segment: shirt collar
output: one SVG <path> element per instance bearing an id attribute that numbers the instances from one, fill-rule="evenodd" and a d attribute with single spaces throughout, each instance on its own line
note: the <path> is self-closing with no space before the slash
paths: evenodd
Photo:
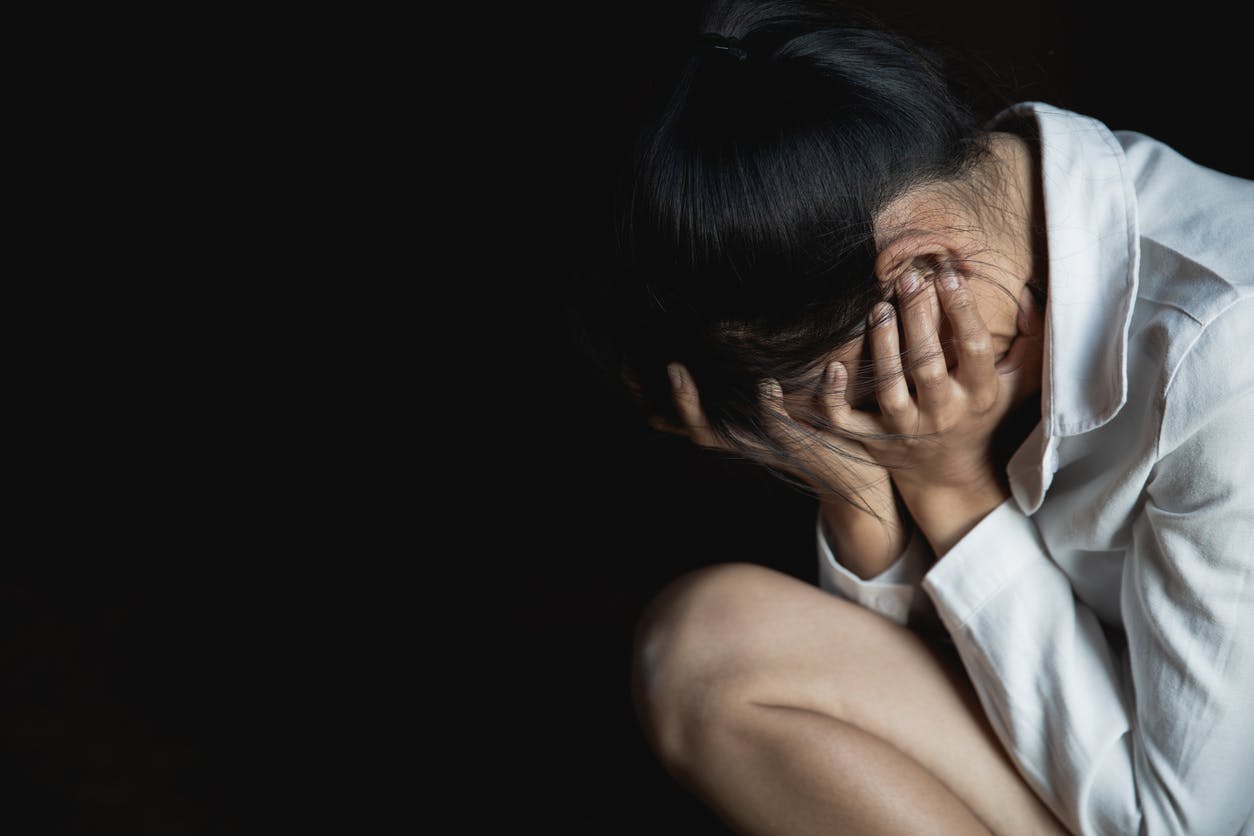
<path id="1" fill-rule="evenodd" d="M 1103 426 L 1119 412 L 1127 398 L 1127 340 L 1138 284 L 1139 251 L 1135 193 L 1122 148 L 1110 129 L 1095 119 L 1037 102 L 1024 102 L 1006 109 L 989 123 L 993 129 L 1014 118 L 1032 118 L 1039 132 L 1048 257 L 1048 290 L 1045 314 L 1041 425 L 1018 450 L 1008 467 L 1013 493 L 1026 514 L 1037 509 L 1058 465 L 1055 451 L 1059 439 Z"/>

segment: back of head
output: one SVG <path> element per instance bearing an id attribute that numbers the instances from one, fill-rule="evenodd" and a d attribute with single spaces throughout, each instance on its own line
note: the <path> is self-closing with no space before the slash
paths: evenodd
<path id="1" fill-rule="evenodd" d="M 758 380 L 778 379 L 786 392 L 817 382 L 825 355 L 860 334 L 872 305 L 886 296 L 875 274 L 874 222 L 878 211 L 903 191 L 921 183 L 960 180 L 982 155 L 984 147 L 975 117 L 955 96 L 935 56 L 853 12 L 824 0 L 716 0 L 702 15 L 691 53 L 665 102 L 642 129 L 619 197 L 616 248 L 599 268 L 596 303 L 615 365 L 649 414 L 675 417 L 665 364 L 682 361 L 697 381 L 709 422 L 730 439 L 758 436 Z"/>

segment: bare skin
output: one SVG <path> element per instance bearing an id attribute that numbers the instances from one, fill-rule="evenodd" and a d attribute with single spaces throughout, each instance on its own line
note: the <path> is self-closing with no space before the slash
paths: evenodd
<path id="1" fill-rule="evenodd" d="M 738 832 L 757 834 L 1004 834 L 1014 836 L 1067 833 L 1020 776 L 993 733 L 956 656 L 888 619 L 779 572 L 748 564 L 724 564 L 684 575 L 661 592 L 640 621 L 633 687 L 644 730 L 666 768 Z"/>
<path id="2" fill-rule="evenodd" d="M 873 315 L 873 328 L 815 364 L 827 370 L 816 392 L 774 392 L 765 380 L 765 413 L 784 419 L 766 422 L 768 430 L 795 438 L 788 417 L 807 401 L 814 400 L 835 424 L 860 432 L 914 432 L 935 430 L 916 419 L 932 416 L 920 410 L 901 410 L 903 400 L 917 392 L 915 374 L 927 373 L 929 390 L 951 377 L 962 386 L 944 386 L 937 393 L 993 397 L 993 410 L 970 416 L 968 426 L 1006 418 L 1040 386 L 1023 386 L 1014 373 L 1030 384 L 1041 363 L 1042 312 L 1033 303 L 1028 283 L 1044 276 L 1043 216 L 1036 159 L 1023 139 L 1007 132 L 990 135 L 992 181 L 981 190 L 979 200 L 986 200 L 983 211 L 948 185 L 928 185 L 916 189 L 891 202 L 877 219 L 877 275 L 897 293 L 897 309 Z M 938 527 L 961 517 L 962 521 L 927 536 L 941 552 L 1009 494 L 993 464 L 953 490 L 909 498 L 873 453 L 847 436 L 823 434 L 827 450 L 816 449 L 806 462 L 811 472 L 826 473 L 859 495 L 860 508 L 814 484 L 827 534 L 851 571 L 865 579 L 881 573 L 902 552 L 912 524 L 898 514 L 897 498 L 914 502 L 913 511 Z M 700 446 L 717 449 L 722 446 L 703 417 L 695 383 L 680 363 L 670 367 L 683 427 L 654 418 L 655 429 L 686 435 Z M 944 295 L 961 299 L 969 314 L 966 331 L 981 330 L 983 346 L 970 337 L 963 343 L 948 311 L 942 312 L 936 278 L 951 269 L 959 274 L 960 290 Z M 905 367 L 901 385 L 878 391 L 861 387 L 858 380 L 877 370 Z M 954 424 L 970 397 L 959 397 L 942 404 L 937 397 L 922 406 L 948 408 L 940 423 Z M 929 270 L 920 289 L 904 289 L 907 276 Z M 870 404 L 897 420 L 869 419 L 861 410 Z M 911 352 L 937 355 L 938 360 L 913 368 Z M 829 455 L 833 448 L 845 449 L 853 458 Z M 1001 385 L 982 383 L 996 371 Z M 958 369 L 960 349 L 968 362 Z M 908 459 L 882 450 L 899 463 Z M 778 469 L 790 471 L 786 463 L 775 462 Z M 987 221 L 994 216 L 1003 220 L 995 226 Z M 979 496 L 978 508 L 966 501 Z M 921 344 L 908 342 L 912 332 Z"/>
<path id="3" fill-rule="evenodd" d="M 740 832 L 760 834 L 1060 834 L 1067 832 L 1025 781 L 992 731 L 960 660 L 942 637 L 922 635 L 808 584 L 762 567 L 730 563 L 685 575 L 661 592 L 639 622 L 632 687 L 643 728 L 665 767 Z M 896 288 L 896 305 L 878 313 L 866 335 L 822 361 L 828 369 L 818 393 L 784 393 L 774 381 L 763 381 L 762 397 L 768 432 L 787 432 L 796 397 L 816 398 L 833 425 L 863 432 L 926 433 L 936 444 L 853 442 L 837 433 L 807 454 L 813 469 L 823 473 L 832 445 L 853 451 L 864 463 L 833 455 L 830 462 L 864 487 L 872 507 L 895 516 L 894 489 L 938 559 L 1009 494 L 990 449 L 992 436 L 1040 386 L 1041 321 L 1019 316 L 1029 278 L 1041 259 L 1034 231 L 1039 202 L 1031 153 L 1017 136 L 994 135 L 993 156 L 1003 189 L 1005 226 L 989 227 L 944 188 L 921 188 L 886 209 L 877 272 Z M 879 573 L 900 554 L 906 522 L 887 528 L 847 503 L 821 501 L 822 518 L 838 558 L 863 579 Z M 679 365 L 671 369 L 682 432 L 702 446 L 718 446 L 701 409 L 696 381 Z M 848 391 L 849 371 L 869 357 L 876 370 L 890 372 L 872 394 L 879 409 L 864 412 Z M 920 283 L 920 265 L 939 265 L 931 279 Z"/>

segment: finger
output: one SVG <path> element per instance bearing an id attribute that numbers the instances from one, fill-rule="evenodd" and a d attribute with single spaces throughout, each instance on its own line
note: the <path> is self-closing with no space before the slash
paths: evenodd
<path id="1" fill-rule="evenodd" d="M 762 459 L 767 465 L 800 481 L 821 495 L 834 483 L 841 484 L 839 476 L 834 470 L 829 457 L 824 455 L 828 450 L 823 437 L 811 422 L 796 421 L 788 412 L 784 404 L 782 389 L 776 380 L 766 379 L 759 383 L 759 393 L 762 427 L 765 434 L 774 445 Z"/>
<path id="2" fill-rule="evenodd" d="M 831 477 L 841 478 L 837 475 L 841 470 L 831 458 L 831 442 L 825 442 L 817 435 L 813 424 L 798 422 L 788 413 L 784 403 L 782 389 L 776 380 L 766 379 L 760 385 L 764 430 L 784 454 L 782 458 L 776 458 L 775 465 L 806 480 L 808 475 L 825 474 Z M 871 460 L 852 454 L 853 460 L 868 464 L 874 464 Z M 819 388 L 828 388 L 828 376 L 826 372 Z M 820 392 L 820 400 L 825 399 L 825 394 Z"/>
<path id="3" fill-rule="evenodd" d="M 795 475 L 821 468 L 822 462 L 816 457 L 811 435 L 794 420 L 785 407 L 782 388 L 775 379 L 764 379 L 759 384 L 759 397 L 762 416 L 762 426 L 765 434 L 779 447 L 768 456 L 776 467 Z"/>
<path id="4" fill-rule="evenodd" d="M 691 439 L 700 446 L 720 448 L 724 446 L 711 428 L 702 408 L 694 381 L 683 365 L 679 363 L 670 363 L 667 368 L 677 410 Z"/>
<path id="5" fill-rule="evenodd" d="M 849 372 L 844 363 L 833 359 L 826 366 L 819 384 L 817 402 L 821 419 L 820 426 L 825 432 L 813 447 L 811 458 L 815 463 L 814 471 L 828 475 L 828 485 L 842 485 L 856 492 L 869 488 L 882 487 L 889 476 L 862 443 L 868 435 L 881 435 L 885 432 L 878 417 L 853 407 L 848 398 L 849 384 Z"/>
<path id="6" fill-rule="evenodd" d="M 848 431 L 854 434 L 866 434 L 882 432 L 879 424 L 869 415 L 852 407 L 848 400 L 848 370 L 842 362 L 834 360 L 827 364 L 821 385 L 819 399 L 824 416 L 833 428 Z"/>
<path id="7" fill-rule="evenodd" d="M 902 425 L 912 422 L 918 413 L 907 384 L 902 368 L 896 313 L 890 304 L 881 301 L 873 308 L 870 318 L 868 337 L 871 343 L 872 367 L 876 382 L 876 397 L 881 412 L 893 427 L 900 429 Z"/>
<path id="8" fill-rule="evenodd" d="M 1018 333 L 1011 342 L 1005 355 L 995 362 L 995 368 L 1000 376 L 1012 373 L 1027 357 L 1029 353 L 1039 352 L 1043 341 L 1044 329 L 1044 319 L 1040 304 L 1036 300 L 1030 288 L 1026 284 L 1020 293 L 1016 318 Z"/>
<path id="9" fill-rule="evenodd" d="M 673 423 L 663 416 L 655 415 L 649 417 L 647 422 L 650 427 L 658 431 L 687 437 L 690 434 L 687 428 Z"/>
<path id="10" fill-rule="evenodd" d="M 921 411 L 934 413 L 947 404 L 952 394 L 952 384 L 944 354 L 939 342 L 937 321 L 934 315 L 933 300 L 935 291 L 931 283 L 924 283 L 918 271 L 910 271 L 901 279 L 898 290 L 899 306 L 910 372 L 914 381 L 918 407 Z"/>
<path id="11" fill-rule="evenodd" d="M 997 377 L 991 336 L 976 303 L 975 297 L 968 283 L 956 271 L 947 268 L 940 273 L 938 291 L 945 314 L 952 326 L 957 363 L 954 376 L 977 408 L 990 408 L 996 400 L 1000 385 Z"/>
<path id="12" fill-rule="evenodd" d="M 1036 331 L 1032 331 L 1030 324 L 1021 329 L 1020 334 L 1015 338 L 1005 356 L 996 362 L 995 367 L 1002 388 L 1009 391 L 1008 398 L 1014 403 L 1031 394 L 1040 390 L 1043 359 L 1043 338 L 1038 324 Z"/>
<path id="13" fill-rule="evenodd" d="M 784 405 L 782 388 L 776 379 L 764 379 L 759 384 L 759 397 L 763 420 L 763 429 L 767 434 L 778 442 L 784 439 L 792 422 Z"/>

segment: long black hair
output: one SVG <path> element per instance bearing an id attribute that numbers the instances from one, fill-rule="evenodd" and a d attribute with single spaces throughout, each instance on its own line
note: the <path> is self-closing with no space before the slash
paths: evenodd
<path id="1" fill-rule="evenodd" d="M 710 425 L 731 445 L 754 457 L 773 446 L 776 461 L 788 453 L 762 431 L 758 382 L 773 377 L 785 392 L 814 391 L 829 353 L 863 333 L 872 306 L 887 295 L 875 272 L 874 218 L 890 201 L 920 183 L 963 183 L 987 154 L 983 121 L 957 94 L 937 55 L 879 25 L 862 13 L 822 0 L 714 0 L 700 20 L 690 54 L 668 98 L 640 131 L 617 196 L 614 248 L 596 280 L 586 277 L 611 366 L 647 413 L 677 422 L 666 364 L 681 361 L 695 378 Z"/>

